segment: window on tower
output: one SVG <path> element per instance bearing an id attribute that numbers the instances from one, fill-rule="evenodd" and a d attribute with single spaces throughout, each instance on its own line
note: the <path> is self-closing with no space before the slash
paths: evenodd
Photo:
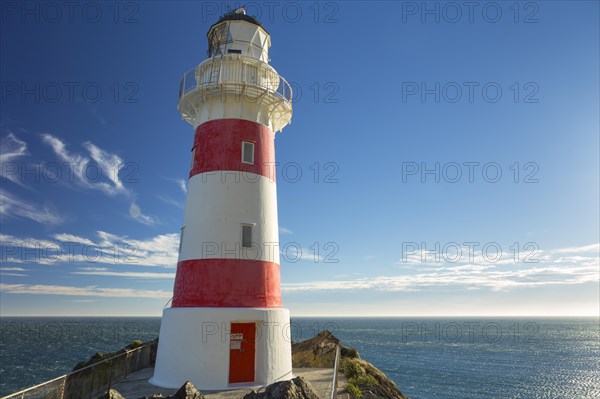
<path id="1" fill-rule="evenodd" d="M 194 168 L 195 160 L 195 156 L 196 146 L 194 146 L 191 151 L 191 162 L 190 169 L 192 169 Z"/>
<path id="2" fill-rule="evenodd" d="M 181 251 L 183 240 L 185 228 L 185 226 L 181 228 L 180 237 L 180 239 L 178 253 L 181 254 Z"/>
<path id="3" fill-rule="evenodd" d="M 248 225 L 244 224 L 243 226 L 242 224 L 242 247 L 244 248 L 248 248 L 252 247 L 252 225 Z"/>
<path id="4" fill-rule="evenodd" d="M 243 141 L 242 144 L 242 163 L 250 164 L 254 164 L 254 150 L 255 144 L 251 142 Z"/>

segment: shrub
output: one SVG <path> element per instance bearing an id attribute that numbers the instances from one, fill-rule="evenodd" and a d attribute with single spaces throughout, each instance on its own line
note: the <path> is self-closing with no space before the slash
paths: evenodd
<path id="1" fill-rule="evenodd" d="M 363 394 L 362 393 L 358 387 L 352 383 L 348 383 L 345 388 L 351 397 L 356 398 L 362 398 Z"/>
<path id="2" fill-rule="evenodd" d="M 371 375 L 358 375 L 348 379 L 348 381 L 356 386 L 361 387 L 370 387 L 377 386 L 378 384 L 377 380 Z"/>
<path id="3" fill-rule="evenodd" d="M 359 376 L 364 374 L 364 372 L 359 364 L 356 362 L 350 360 L 345 362 L 343 366 L 345 375 L 348 379 Z"/>
<path id="4" fill-rule="evenodd" d="M 359 356 L 358 351 L 354 348 L 342 348 L 342 349 L 341 353 L 343 357 L 352 358 L 359 358 Z"/>

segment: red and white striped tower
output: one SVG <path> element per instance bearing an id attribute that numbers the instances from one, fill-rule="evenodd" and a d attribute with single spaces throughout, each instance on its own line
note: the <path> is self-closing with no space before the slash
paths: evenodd
<path id="1" fill-rule="evenodd" d="M 163 312 L 155 371 L 151 381 L 155 385 L 176 388 L 189 379 L 200 389 L 215 390 L 264 385 L 292 378 L 289 311 L 283 308 L 281 300 L 274 142 L 275 134 L 292 121 L 291 86 L 268 64 L 269 34 L 255 18 L 246 15 L 242 8 L 222 16 L 208 31 L 208 58 L 182 78 L 178 107 L 184 119 L 195 127 L 191 166 L 172 305 Z"/>

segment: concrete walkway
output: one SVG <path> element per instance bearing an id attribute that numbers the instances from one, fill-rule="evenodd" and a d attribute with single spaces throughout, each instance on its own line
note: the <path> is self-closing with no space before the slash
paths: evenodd
<path id="1" fill-rule="evenodd" d="M 168 389 L 155 386 L 149 383 L 148 379 L 152 377 L 153 373 L 153 368 L 148 368 L 139 371 L 128 376 L 125 381 L 116 384 L 112 387 L 122 394 L 126 399 L 134 399 L 159 393 L 164 396 L 173 395 L 178 389 Z M 329 399 L 333 374 L 333 369 L 329 368 L 298 368 L 293 370 L 294 376 L 301 376 L 310 382 L 321 399 Z M 238 390 L 221 391 L 217 392 L 201 391 L 207 399 L 240 399 L 245 395 L 251 391 L 251 389 L 242 389 Z M 344 385 L 338 384 L 338 393 Z"/>

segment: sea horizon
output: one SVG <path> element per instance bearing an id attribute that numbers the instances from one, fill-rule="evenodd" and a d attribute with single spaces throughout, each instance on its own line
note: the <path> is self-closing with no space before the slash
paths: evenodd
<path id="1" fill-rule="evenodd" d="M 600 394 L 600 372 L 596 366 L 600 357 L 600 325 L 594 316 L 520 317 L 325 317 L 309 317 L 293 316 L 290 332 L 292 343 L 309 338 L 324 330 L 329 330 L 347 347 L 356 348 L 363 359 L 372 363 L 393 380 L 402 392 L 413 399 L 460 397 L 464 399 L 495 396 L 501 384 L 505 397 L 593 397 Z M 96 352 L 110 352 L 118 350 L 135 340 L 150 341 L 159 335 L 161 318 L 156 316 L 114 317 L 22 316 L 18 317 L 2 316 L 0 320 L 0 395 L 6 395 L 67 373 L 80 361 L 86 360 Z"/>
<path id="2" fill-rule="evenodd" d="M 301 315 L 295 315 L 291 314 L 290 316 L 296 318 L 344 318 L 342 319 L 353 318 L 596 318 L 600 320 L 600 315 L 497 315 L 453 315 L 449 316 L 445 315 L 420 316 L 402 315 L 365 315 L 343 316 L 323 316 Z M 0 315 L 0 319 L 5 318 L 59 318 L 63 317 L 70 318 L 162 318 L 162 315 L 157 316 L 153 315 L 126 315 L 122 316 L 102 315 Z"/>

